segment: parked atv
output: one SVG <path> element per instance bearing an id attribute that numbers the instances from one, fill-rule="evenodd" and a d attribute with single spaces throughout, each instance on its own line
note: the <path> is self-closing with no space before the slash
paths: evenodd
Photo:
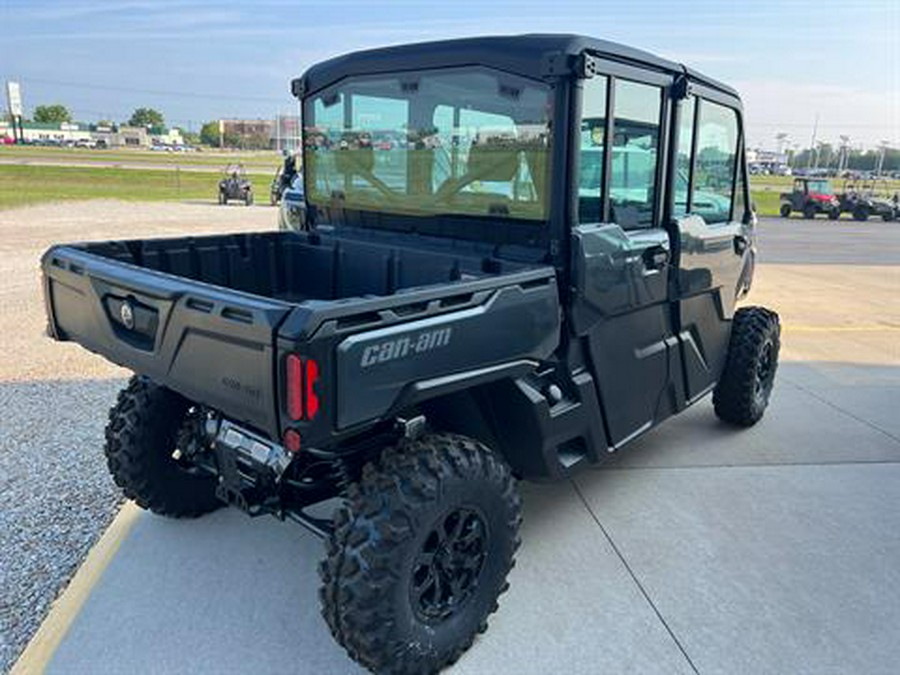
<path id="1" fill-rule="evenodd" d="M 841 211 L 851 213 L 854 219 L 861 222 L 867 221 L 871 216 L 879 216 L 886 222 L 894 220 L 900 217 L 900 207 L 898 207 L 897 194 L 893 199 L 887 196 L 889 194 L 887 183 L 884 179 L 872 179 L 860 181 L 849 179 L 845 182 L 843 190 L 839 197 Z"/>
<path id="2" fill-rule="evenodd" d="M 218 203 L 225 206 L 229 200 L 239 200 L 244 202 L 248 206 L 252 205 L 254 200 L 251 181 L 247 178 L 246 173 L 242 164 L 233 164 L 227 166 L 223 173 L 223 178 L 219 181 L 218 190 Z"/>
<path id="3" fill-rule="evenodd" d="M 794 212 L 802 213 L 804 218 L 811 219 L 822 213 L 834 221 L 840 217 L 841 210 L 840 203 L 835 195 L 830 181 L 822 178 L 800 177 L 794 179 L 792 192 L 780 193 L 780 216 L 787 218 Z"/>

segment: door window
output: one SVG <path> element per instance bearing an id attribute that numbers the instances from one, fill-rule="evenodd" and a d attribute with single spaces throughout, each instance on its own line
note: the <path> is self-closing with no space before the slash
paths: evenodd
<path id="1" fill-rule="evenodd" d="M 727 222 L 731 216 L 731 208 L 734 189 L 735 167 L 738 134 L 737 115 L 735 110 L 703 99 L 700 106 L 697 147 L 693 179 L 692 212 L 703 217 L 707 223 Z"/>
<path id="2" fill-rule="evenodd" d="M 691 168 L 691 156 L 693 144 L 693 138 L 696 103 L 696 97 L 689 97 L 682 105 L 678 133 L 678 144 L 676 152 L 676 174 L 674 184 L 674 216 L 685 215 L 687 211 L 687 198 L 689 186 L 689 179 Z"/>
<path id="3" fill-rule="evenodd" d="M 650 227 L 653 223 L 656 191 L 659 139 L 660 131 L 661 91 L 659 87 L 623 80 L 616 80 L 614 102 L 614 130 L 612 142 L 612 157 L 609 188 L 612 220 L 624 228 Z"/>
<path id="4" fill-rule="evenodd" d="M 602 222 L 602 209 L 604 156 L 607 110 L 607 100 L 608 78 L 600 76 L 584 81 L 580 133 L 579 167 L 578 178 L 579 204 L 579 223 Z"/>

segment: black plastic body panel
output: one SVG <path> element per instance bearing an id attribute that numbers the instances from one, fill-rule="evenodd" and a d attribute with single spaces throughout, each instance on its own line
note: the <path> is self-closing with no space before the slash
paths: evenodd
<path id="1" fill-rule="evenodd" d="M 293 353 L 317 360 L 323 373 L 318 388 L 323 401 L 322 412 L 313 422 L 299 422 L 305 440 L 328 445 L 347 430 L 374 423 L 389 412 L 452 389 L 531 369 L 558 345 L 561 320 L 554 271 L 551 267 L 499 259 L 479 247 L 457 247 L 451 242 L 419 241 L 414 235 L 374 241 L 309 233 L 273 232 L 255 234 L 81 244 L 51 248 L 42 260 L 47 308 L 53 337 L 72 340 L 118 364 L 138 372 L 271 437 L 279 438 L 287 425 L 283 365 L 285 355 Z M 401 339 L 396 358 L 377 360 L 371 346 Z M 488 348 L 479 346 L 485 337 L 492 342 Z M 360 367 L 365 352 L 370 366 Z M 439 380 L 453 376 L 455 383 Z M 127 307 L 129 322 L 121 313 Z"/>
<path id="2" fill-rule="evenodd" d="M 57 339 L 73 341 L 119 365 L 148 376 L 194 400 L 226 412 L 231 418 L 267 432 L 274 429 L 273 332 L 290 310 L 287 303 L 241 293 L 99 257 L 76 248 L 63 246 L 50 249 L 43 258 L 44 281 L 52 332 Z M 112 310 L 127 300 L 134 307 L 147 307 L 158 316 L 153 335 L 128 329 Z"/>

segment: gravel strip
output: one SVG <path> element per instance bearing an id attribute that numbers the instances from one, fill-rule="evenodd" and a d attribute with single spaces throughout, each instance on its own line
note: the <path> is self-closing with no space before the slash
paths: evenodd
<path id="1" fill-rule="evenodd" d="M 41 623 L 51 605 L 114 516 L 122 498 L 107 471 L 102 449 L 107 414 L 129 373 L 72 344 L 58 344 L 43 336 L 45 322 L 38 264 L 40 255 L 51 243 L 94 239 L 169 236 L 272 228 L 277 219 L 275 208 L 229 208 L 200 204 L 138 204 L 102 201 L 38 206 L 0 212 L 0 409 L 3 415 L 0 427 L 0 673 L 7 672 Z"/>

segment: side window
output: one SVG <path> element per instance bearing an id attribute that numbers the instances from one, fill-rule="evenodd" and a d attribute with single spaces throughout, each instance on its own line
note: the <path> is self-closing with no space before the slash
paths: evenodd
<path id="1" fill-rule="evenodd" d="M 578 186 L 579 196 L 579 223 L 602 222 L 602 202 L 604 159 L 604 147 L 607 111 L 607 93 L 608 81 L 606 77 L 595 77 L 584 81 L 580 140 Z"/>
<path id="2" fill-rule="evenodd" d="M 656 186 L 662 93 L 659 87 L 616 79 L 614 101 L 614 136 L 612 140 L 612 157 L 609 187 L 612 219 L 624 228 L 652 227 L 656 192 Z"/>
<path id="3" fill-rule="evenodd" d="M 691 155 L 693 144 L 693 136 L 696 105 L 696 97 L 690 97 L 682 103 L 681 114 L 678 132 L 678 145 L 676 153 L 676 174 L 674 184 L 674 216 L 685 215 L 687 211 L 687 195 L 689 187 L 689 179 L 691 167 Z"/>
<path id="4" fill-rule="evenodd" d="M 692 201 L 692 212 L 703 217 L 707 223 L 720 223 L 730 220 L 733 192 L 738 130 L 736 112 L 732 109 L 703 99 L 700 105 L 697 150 L 694 173 Z"/>

